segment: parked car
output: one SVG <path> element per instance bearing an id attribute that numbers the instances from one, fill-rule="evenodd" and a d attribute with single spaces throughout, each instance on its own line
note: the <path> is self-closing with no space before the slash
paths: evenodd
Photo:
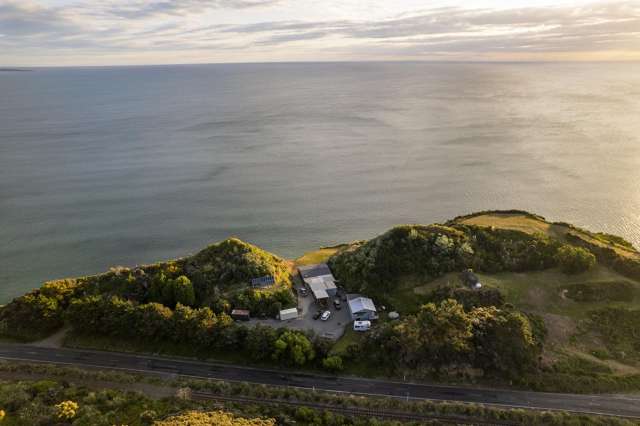
<path id="1" fill-rule="evenodd" d="M 342 305 L 340 300 L 339 298 L 335 298 L 333 302 L 334 306 L 336 310 L 340 310 Z"/>
<path id="2" fill-rule="evenodd" d="M 363 321 L 359 321 L 357 319 L 353 324 L 353 330 L 356 331 L 365 331 L 369 330 L 371 326 L 371 322 L 367 320 Z"/>
<path id="3" fill-rule="evenodd" d="M 319 319 L 323 313 L 323 311 L 322 310 L 318 310 L 315 314 L 314 312 L 313 319 L 315 320 Z"/>
<path id="4" fill-rule="evenodd" d="M 308 294 L 308 292 L 306 288 L 302 287 L 299 290 L 299 294 L 303 297 L 307 296 Z"/>
<path id="5" fill-rule="evenodd" d="M 323 312 L 320 318 L 322 321 L 326 321 L 330 318 L 331 314 L 331 311 L 327 311 L 329 310 Z"/>

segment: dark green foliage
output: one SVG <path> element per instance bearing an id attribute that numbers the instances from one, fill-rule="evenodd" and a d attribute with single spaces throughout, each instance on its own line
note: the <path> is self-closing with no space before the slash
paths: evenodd
<path id="1" fill-rule="evenodd" d="M 9 304 L 0 309 L 0 334 L 22 340 L 34 340 L 45 336 L 51 333 L 63 325 L 62 310 L 61 304 L 56 297 L 47 297 L 39 290 L 35 290 L 30 293 L 15 299 Z"/>
<path id="2" fill-rule="evenodd" d="M 478 289 L 474 289 L 463 287 L 440 286 L 431 292 L 427 297 L 429 301 L 438 303 L 447 299 L 453 299 L 462 304 L 465 310 L 469 310 L 476 307 L 487 307 L 492 306 L 501 307 L 505 304 L 504 295 L 496 288 L 485 287 Z"/>
<path id="3" fill-rule="evenodd" d="M 280 310 L 296 306 L 296 301 L 292 293 L 289 288 L 277 287 L 266 289 L 246 289 L 245 291 L 235 294 L 231 301 L 232 305 L 237 308 L 250 310 L 253 317 L 276 317 Z"/>
<path id="4" fill-rule="evenodd" d="M 542 235 L 530 235 L 523 232 L 456 224 L 449 226 L 432 225 L 428 226 L 402 226 L 394 228 L 386 233 L 365 243 L 358 244 L 331 257 L 329 263 L 335 275 L 348 290 L 365 292 L 382 298 L 393 291 L 404 276 L 413 275 L 425 278 L 433 278 L 448 272 L 459 271 L 471 267 L 479 271 L 492 273 L 506 271 L 513 271 L 517 272 L 546 269 L 557 265 L 556 255 L 561 243 Z"/>
<path id="5" fill-rule="evenodd" d="M 190 306 L 194 306 L 196 301 L 194 289 L 192 283 L 186 276 L 182 275 L 174 279 L 168 279 L 164 273 L 160 272 L 153 279 L 149 293 L 148 301 L 159 303 L 172 308 L 179 304 Z"/>
<path id="6" fill-rule="evenodd" d="M 473 364 L 486 371 L 499 373 L 506 376 L 515 376 L 532 369 L 537 363 L 537 358 L 541 352 L 534 338 L 530 322 L 526 316 L 519 312 L 499 310 L 494 307 L 474 309 L 471 314 L 474 319 L 473 324 Z"/>
<path id="7" fill-rule="evenodd" d="M 561 243 L 542 234 L 531 235 L 523 232 L 513 230 L 490 228 L 468 225 L 455 225 L 455 228 L 465 232 L 473 243 L 474 256 L 470 266 L 479 271 L 493 273 L 509 271 L 518 272 L 547 269 L 556 266 L 556 261 L 555 257 Z"/>
<path id="8" fill-rule="evenodd" d="M 469 263 L 473 251 L 464 233 L 449 227 L 434 225 L 428 226 L 408 225 L 394 228 L 384 234 L 365 243 L 339 253 L 329 259 L 329 265 L 336 276 L 349 291 L 358 291 L 374 294 L 392 292 L 397 284 L 398 278 L 410 274 L 435 277 L 447 272 L 462 269 Z"/>
<path id="9" fill-rule="evenodd" d="M 209 246 L 192 257 L 185 260 L 185 270 L 188 276 L 192 276 L 195 283 L 197 299 L 208 302 L 210 298 L 215 298 L 216 287 L 222 289 L 238 286 L 246 286 L 252 278 L 268 275 L 272 275 L 278 283 L 289 283 L 289 268 L 284 260 L 257 247 L 235 238 L 230 238 L 219 243 Z"/>
<path id="10" fill-rule="evenodd" d="M 322 364 L 323 368 L 331 372 L 336 372 L 340 371 L 344 368 L 343 365 L 342 359 L 340 356 L 334 355 L 323 359 Z"/>
<path id="11" fill-rule="evenodd" d="M 612 281 L 610 282 L 595 282 L 569 285 L 565 287 L 566 291 L 566 297 L 579 302 L 624 302 L 633 300 L 636 294 L 636 289 L 632 283 L 625 281 Z"/>
<path id="12" fill-rule="evenodd" d="M 272 358 L 277 361 L 284 364 L 289 365 L 301 366 L 311 361 L 315 358 L 315 352 L 311 341 L 303 334 L 295 331 L 287 330 L 282 333 L 274 343 L 275 349 L 272 354 Z"/>
<path id="13" fill-rule="evenodd" d="M 587 249 L 596 256 L 598 262 L 608 266 L 624 276 L 640 281 L 640 253 L 635 257 L 628 257 L 619 255 L 613 248 L 601 246 L 588 241 L 575 233 L 568 233 L 565 238 L 572 244 Z"/>
<path id="14" fill-rule="evenodd" d="M 575 274 L 587 271 L 596 264 L 596 257 L 587 249 L 568 245 L 564 245 L 557 251 L 557 260 L 558 264 L 563 271 L 568 274 Z"/>
<path id="15" fill-rule="evenodd" d="M 437 305 L 432 303 L 423 306 L 417 315 L 408 315 L 401 321 L 385 324 L 369 333 L 362 352 L 368 354 L 372 361 L 380 365 L 391 364 L 399 368 L 413 368 L 431 369 L 437 372 L 444 367 L 459 365 L 471 365 L 481 369 L 488 373 L 511 377 L 536 368 L 542 347 L 540 339 L 544 339 L 544 331 L 535 330 L 528 317 L 519 312 L 499 309 L 495 307 L 476 308 L 466 312 L 462 305 L 454 300 L 446 300 Z"/>
<path id="16" fill-rule="evenodd" d="M 315 359 L 315 347 L 310 338 L 301 332 L 262 326 L 248 327 L 234 323 L 227 314 L 216 314 L 208 307 L 195 309 L 179 304 L 173 311 L 163 305 L 155 303 L 141 304 L 115 297 L 90 296 L 85 298 L 74 300 L 66 312 L 66 317 L 74 332 L 79 334 L 91 336 L 105 336 L 148 343 L 152 345 L 170 342 L 188 347 L 197 352 L 244 351 L 255 361 L 274 361 L 288 365 L 306 365 Z"/>

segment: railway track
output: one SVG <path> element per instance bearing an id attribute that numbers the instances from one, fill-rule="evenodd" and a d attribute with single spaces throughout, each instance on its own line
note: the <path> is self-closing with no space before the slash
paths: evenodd
<path id="1" fill-rule="evenodd" d="M 446 423 L 460 425 L 458 424 L 497 426 L 516 426 L 517 423 L 502 421 L 491 421 L 463 416 L 447 416 L 431 414 L 410 413 L 377 409 L 350 407 L 343 407 L 334 405 L 302 401 L 290 401 L 275 399 L 266 399 L 249 397 L 233 396 L 224 396 L 202 392 L 193 391 L 191 394 L 192 399 L 225 402 L 232 402 L 268 405 L 284 405 L 300 407 L 306 407 L 321 410 L 325 410 L 348 416 L 373 417 L 384 419 L 407 421 L 420 421 L 435 420 Z"/>

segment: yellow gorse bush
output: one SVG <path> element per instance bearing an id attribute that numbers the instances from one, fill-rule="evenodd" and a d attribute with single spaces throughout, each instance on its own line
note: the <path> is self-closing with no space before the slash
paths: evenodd
<path id="1" fill-rule="evenodd" d="M 64 420 L 68 420 L 72 419 L 76 416 L 79 406 L 76 402 L 69 400 L 60 403 L 55 406 L 57 410 L 57 414 L 56 414 L 58 418 Z"/>

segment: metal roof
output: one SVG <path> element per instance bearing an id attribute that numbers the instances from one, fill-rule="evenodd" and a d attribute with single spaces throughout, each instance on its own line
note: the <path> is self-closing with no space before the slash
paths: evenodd
<path id="1" fill-rule="evenodd" d="M 353 299 L 348 300 L 349 307 L 351 312 L 355 313 L 363 311 L 369 311 L 376 312 L 375 306 L 373 302 L 370 298 L 362 297 L 358 297 Z"/>
<path id="2" fill-rule="evenodd" d="M 300 274 L 303 278 L 308 278 L 326 275 L 331 275 L 332 273 L 328 265 L 323 263 L 324 264 L 318 264 L 301 266 L 297 267 Z"/>

